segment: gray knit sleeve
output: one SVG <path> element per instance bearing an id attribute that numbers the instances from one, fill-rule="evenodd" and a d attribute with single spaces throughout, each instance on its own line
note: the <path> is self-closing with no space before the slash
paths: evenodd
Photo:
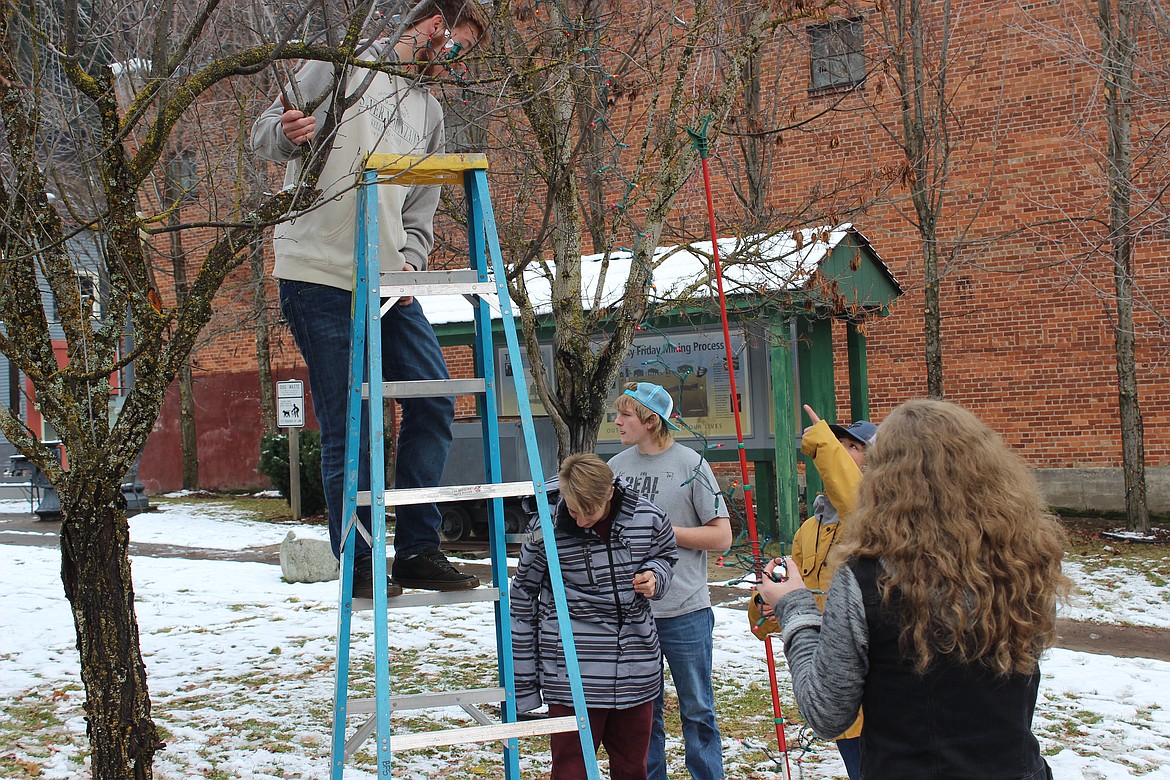
<path id="1" fill-rule="evenodd" d="M 779 601 L 775 608 L 796 697 L 801 714 L 819 736 L 831 740 L 846 731 L 856 718 L 860 707 L 868 668 L 868 631 L 861 591 L 851 570 L 843 566 L 836 571 L 826 600 L 825 613 L 820 614 L 810 593 L 806 589 L 790 593 Z"/>

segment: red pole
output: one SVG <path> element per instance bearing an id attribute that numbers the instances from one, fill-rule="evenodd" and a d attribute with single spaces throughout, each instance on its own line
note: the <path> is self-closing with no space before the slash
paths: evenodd
<path id="1" fill-rule="evenodd" d="M 739 398 L 737 389 L 734 356 L 731 344 L 729 322 L 718 241 L 708 161 L 708 150 L 706 132 L 708 118 L 698 132 L 687 129 L 700 155 L 712 247 L 713 269 L 717 284 L 730 390 L 732 399 L 741 477 L 745 503 L 745 516 L 757 583 L 764 574 L 753 502 L 753 489 L 749 479 L 748 464 L 742 429 Z M 784 774 L 786 778 L 791 777 L 775 664 L 775 659 L 771 639 L 769 635 L 765 640 L 766 655 L 777 739 L 779 750 L 784 754 Z"/>
<path id="2" fill-rule="evenodd" d="M 762 575 L 763 564 L 759 545 L 757 528 L 752 498 L 753 489 L 749 481 L 748 465 L 742 429 L 740 409 L 734 366 L 734 356 L 731 345 L 728 315 L 724 290 L 722 268 L 719 251 L 707 156 L 703 155 L 701 160 L 710 230 L 714 271 L 717 283 L 730 389 L 733 402 L 733 411 L 737 440 L 737 445 L 745 502 L 745 513 L 754 566 L 757 577 Z"/>

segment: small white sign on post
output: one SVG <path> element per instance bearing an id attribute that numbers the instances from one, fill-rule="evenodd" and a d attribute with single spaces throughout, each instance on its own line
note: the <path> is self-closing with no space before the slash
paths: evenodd
<path id="1" fill-rule="evenodd" d="M 277 425 L 282 428 L 299 428 L 305 426 L 305 401 L 303 384 L 302 380 L 285 380 L 277 382 Z"/>
<path id="2" fill-rule="evenodd" d="M 276 409 L 278 426 L 287 430 L 289 439 L 290 497 L 290 502 L 294 521 L 301 519 L 300 462 L 298 429 L 305 426 L 305 402 L 303 384 L 302 380 L 283 380 L 276 383 Z"/>

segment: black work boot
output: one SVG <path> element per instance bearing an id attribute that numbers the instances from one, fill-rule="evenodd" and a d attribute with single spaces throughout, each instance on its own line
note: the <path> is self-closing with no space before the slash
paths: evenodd
<path id="1" fill-rule="evenodd" d="M 422 549 L 418 554 L 405 558 L 397 555 L 393 564 L 392 575 L 393 581 L 402 587 L 423 589 L 437 591 L 455 591 L 473 589 L 480 585 L 479 579 L 473 575 L 462 573 L 452 565 L 438 548 L 431 547 Z"/>
<path id="2" fill-rule="evenodd" d="M 373 589 L 372 558 L 364 557 L 354 561 L 353 599 L 373 599 Z M 387 578 L 387 597 L 392 598 L 402 594 L 402 588 L 391 579 Z"/>

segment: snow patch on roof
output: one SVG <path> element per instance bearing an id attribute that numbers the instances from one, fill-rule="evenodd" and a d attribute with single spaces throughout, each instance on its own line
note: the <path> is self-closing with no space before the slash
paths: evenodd
<path id="1" fill-rule="evenodd" d="M 725 295 L 730 295 L 802 289 L 818 266 L 848 234 L 853 225 L 846 223 L 834 228 L 819 227 L 774 234 L 760 234 L 739 238 L 725 238 L 718 241 Z M 652 295 L 655 301 L 666 302 L 689 298 L 717 296 L 718 290 L 713 274 L 712 241 L 658 248 L 653 254 Z M 620 249 L 609 254 L 608 263 L 604 254 L 582 255 L 582 304 L 589 309 L 597 299 L 602 308 L 618 304 L 622 300 L 634 259 L 630 250 Z M 436 325 L 472 321 L 472 306 L 459 296 L 420 296 L 419 300 L 430 321 Z M 551 285 L 542 266 L 534 264 L 525 270 L 525 282 L 533 308 L 539 316 L 552 312 Z M 494 320 L 500 317 L 498 303 L 491 301 Z M 549 272 L 553 272 L 553 263 L 546 263 Z"/>

